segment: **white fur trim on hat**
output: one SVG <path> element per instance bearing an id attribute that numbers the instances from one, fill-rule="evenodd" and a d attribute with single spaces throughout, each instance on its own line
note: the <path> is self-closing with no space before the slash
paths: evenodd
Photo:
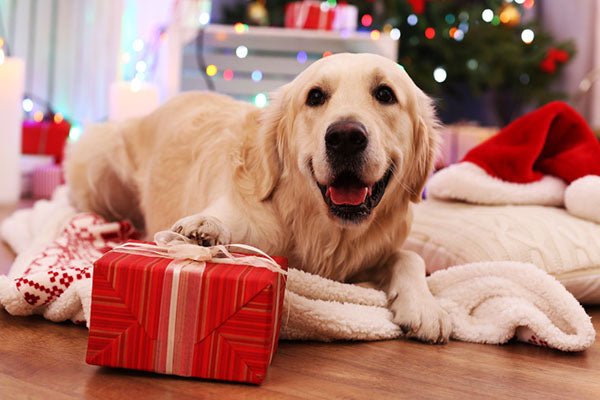
<path id="1" fill-rule="evenodd" d="M 565 194 L 565 206 L 568 212 L 575 216 L 595 222 L 600 224 L 600 176 L 592 175 L 587 175 L 572 182 L 567 188 Z"/>
<path id="2" fill-rule="evenodd" d="M 482 168 L 471 162 L 462 162 L 450 166 L 438 172 L 432 176 L 427 185 L 427 195 L 439 199 L 451 199 L 465 201 L 471 203 L 487 205 L 503 205 L 507 204 L 518 205 L 531 205 L 562 206 L 564 201 L 564 195 L 566 184 L 560 179 L 552 176 L 546 175 L 539 181 L 524 184 L 505 181 L 489 175 Z"/>

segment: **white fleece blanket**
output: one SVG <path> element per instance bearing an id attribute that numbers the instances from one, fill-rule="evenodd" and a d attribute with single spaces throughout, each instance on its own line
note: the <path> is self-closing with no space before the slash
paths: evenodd
<path id="1" fill-rule="evenodd" d="M 8 276 L 0 276 L 0 305 L 13 315 L 40 314 L 52 321 L 72 320 L 77 323 L 88 322 L 90 306 L 92 262 L 105 252 L 135 235 L 128 222 L 109 223 L 92 214 L 80 214 L 68 204 L 66 190 L 61 188 L 51 201 L 39 201 L 30 209 L 17 211 L 0 225 L 0 235 L 18 254 Z M 458 266 L 434 273 L 427 279 L 431 291 L 453 320 L 452 339 L 478 343 L 501 344 L 513 338 L 537 345 L 568 351 L 581 351 L 591 346 L 595 339 L 595 332 L 589 317 L 574 297 L 554 278 L 530 264 L 511 262 L 489 262 Z M 386 295 L 380 291 L 332 281 L 290 268 L 286 292 L 281 337 L 285 339 L 320 340 L 372 340 L 393 339 L 401 336 L 401 329 L 392 322 L 392 315 L 386 308 Z"/>

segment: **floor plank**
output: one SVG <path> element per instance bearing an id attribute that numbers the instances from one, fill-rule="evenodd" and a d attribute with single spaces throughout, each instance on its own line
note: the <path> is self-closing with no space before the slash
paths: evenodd
<path id="1" fill-rule="evenodd" d="M 87 329 L 67 323 L 55 324 L 38 317 L 14 317 L 0 310 L 0 399 L 99 399 L 106 400 L 130 398 L 157 399 L 227 399 L 231 398 L 264 399 L 384 399 L 391 398 L 456 399 L 475 398 L 498 399 L 600 399 L 600 343 L 583 353 L 568 354 L 520 343 L 497 346 L 452 342 L 443 346 L 432 346 L 404 340 L 364 343 L 318 343 L 282 342 L 264 383 L 261 387 L 206 381 L 85 365 Z M 6 246 L 0 244 L 0 273 L 7 271 L 14 256 Z M 600 330 L 600 307 L 592 307 L 588 309 L 596 328 Z M 0 220 L 8 215 L 16 207 L 0 207 Z"/>

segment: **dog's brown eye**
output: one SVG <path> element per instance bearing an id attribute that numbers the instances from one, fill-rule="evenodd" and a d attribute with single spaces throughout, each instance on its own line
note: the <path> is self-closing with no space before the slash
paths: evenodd
<path id="1" fill-rule="evenodd" d="M 374 96 L 378 102 L 382 103 L 383 104 L 393 104 L 397 101 L 395 96 L 391 88 L 385 85 L 384 85 L 377 87 L 374 92 Z"/>
<path id="2" fill-rule="evenodd" d="M 325 103 L 326 97 L 325 93 L 320 89 L 318 88 L 314 88 L 309 91 L 306 101 L 307 106 L 315 107 L 319 106 Z"/>

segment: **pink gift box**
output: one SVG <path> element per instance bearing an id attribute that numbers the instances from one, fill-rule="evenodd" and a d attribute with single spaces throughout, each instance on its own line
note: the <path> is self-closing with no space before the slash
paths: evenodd
<path id="1" fill-rule="evenodd" d="M 57 187 L 64 183 L 63 170 L 62 166 L 54 164 L 51 165 L 41 166 L 34 169 L 31 180 L 32 188 L 32 197 L 36 199 L 49 199 L 52 195 Z"/>

